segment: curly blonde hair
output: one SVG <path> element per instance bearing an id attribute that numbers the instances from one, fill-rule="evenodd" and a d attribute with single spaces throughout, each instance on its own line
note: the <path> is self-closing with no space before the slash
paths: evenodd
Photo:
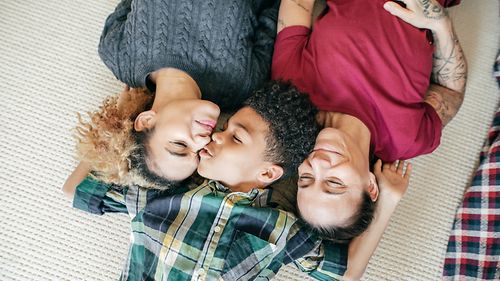
<path id="1" fill-rule="evenodd" d="M 131 169 L 130 157 L 137 145 L 134 138 L 134 122 L 136 117 L 142 112 L 150 109 L 155 96 L 144 89 L 134 89 L 131 95 L 129 91 L 125 91 L 121 94 L 107 97 L 97 111 L 87 113 L 89 117 L 89 121 L 85 121 L 79 113 L 75 136 L 77 141 L 77 159 L 89 163 L 94 176 L 105 182 L 121 185 L 127 185 L 136 184 L 145 187 L 155 187 L 154 183 L 149 182 Z"/>

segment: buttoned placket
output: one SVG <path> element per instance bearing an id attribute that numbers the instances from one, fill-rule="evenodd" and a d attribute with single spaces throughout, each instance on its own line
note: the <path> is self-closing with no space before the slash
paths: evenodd
<path id="1" fill-rule="evenodd" d="M 207 280 L 211 263 L 216 252 L 219 241 L 224 231 L 227 222 L 231 215 L 232 209 L 237 202 L 247 201 L 246 204 L 250 204 L 256 197 L 259 191 L 255 189 L 247 193 L 235 192 L 226 195 L 219 208 L 218 213 L 211 228 L 210 235 L 205 243 L 204 247 L 201 254 L 201 257 L 197 264 L 192 277 L 192 280 Z M 217 279 L 222 279 L 219 275 Z"/>

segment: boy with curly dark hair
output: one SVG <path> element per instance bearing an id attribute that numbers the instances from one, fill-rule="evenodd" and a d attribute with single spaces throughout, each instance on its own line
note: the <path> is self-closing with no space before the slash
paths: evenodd
<path id="1" fill-rule="evenodd" d="M 228 119 L 222 131 L 212 134 L 212 140 L 200 153 L 200 161 L 197 173 L 206 178 L 217 180 L 235 191 L 242 191 L 246 192 L 256 187 L 264 187 L 284 176 L 295 174 L 298 166 L 307 155 L 313 147 L 314 137 L 319 131 L 314 117 L 317 111 L 306 96 L 288 83 L 278 82 L 271 82 L 256 92 L 245 102 L 243 107 Z"/>
<path id="2" fill-rule="evenodd" d="M 73 201 L 74 207 L 96 214 L 111 212 L 124 212 L 130 214 L 132 221 L 132 241 L 127 262 L 121 276 L 122 280 L 199 280 L 250 280 L 261 278 L 270 278 L 285 264 L 295 261 L 299 268 L 324 279 L 330 277 L 340 279 L 346 269 L 347 245 L 335 245 L 330 241 L 323 241 L 289 211 L 277 208 L 276 193 L 270 188 L 265 188 L 278 179 L 295 172 L 301 161 L 312 149 L 318 128 L 315 118 L 317 111 L 307 96 L 288 83 L 271 82 L 259 90 L 245 102 L 243 107 L 230 117 L 223 130 L 212 135 L 212 140 L 200 153 L 199 174 L 207 179 L 200 184 L 196 180 L 168 190 L 146 189 L 137 186 L 119 187 L 97 180 L 89 175 L 77 186 Z"/>

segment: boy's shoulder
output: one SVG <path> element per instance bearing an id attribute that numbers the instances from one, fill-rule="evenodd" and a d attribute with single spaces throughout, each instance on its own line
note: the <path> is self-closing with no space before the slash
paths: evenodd
<path id="1" fill-rule="evenodd" d="M 281 179 L 271 185 L 268 189 L 268 204 L 270 207 L 274 207 L 290 213 L 297 214 L 296 206 L 297 184 L 297 180 L 296 176 L 292 176 L 285 179 Z"/>

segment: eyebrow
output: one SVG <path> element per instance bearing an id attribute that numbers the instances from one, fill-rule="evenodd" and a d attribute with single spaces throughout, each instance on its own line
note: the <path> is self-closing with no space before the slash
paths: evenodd
<path id="1" fill-rule="evenodd" d="M 242 124 L 237 122 L 235 122 L 234 126 L 235 124 L 235 126 L 240 128 L 242 129 L 249 134 L 250 134 L 250 130 Z"/>
<path id="2" fill-rule="evenodd" d="M 329 195 L 338 196 L 343 194 L 347 192 L 347 190 L 345 190 L 341 192 L 330 192 L 326 191 L 329 189 L 324 189 L 323 187 L 322 192 L 327 194 Z M 309 185 L 296 185 L 300 188 L 306 188 L 310 187 L 310 183 Z"/>

